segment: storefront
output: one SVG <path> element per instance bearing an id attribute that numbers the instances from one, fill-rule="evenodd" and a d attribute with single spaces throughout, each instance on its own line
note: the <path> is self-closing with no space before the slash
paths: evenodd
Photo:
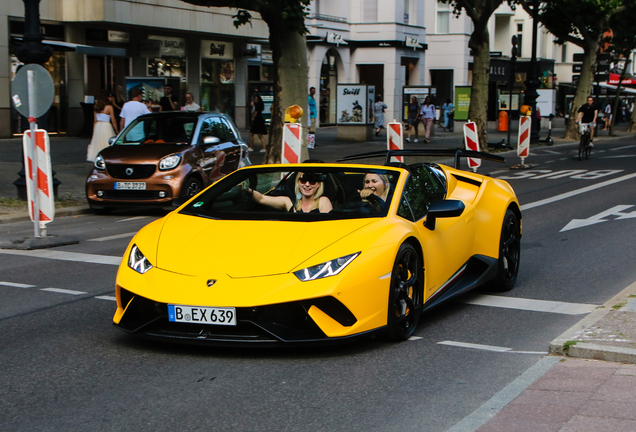
<path id="1" fill-rule="evenodd" d="M 201 40 L 200 44 L 200 94 L 201 106 L 203 110 L 223 113 L 229 115 L 234 119 L 235 113 L 235 79 L 234 46 L 232 42 L 213 40 Z"/>

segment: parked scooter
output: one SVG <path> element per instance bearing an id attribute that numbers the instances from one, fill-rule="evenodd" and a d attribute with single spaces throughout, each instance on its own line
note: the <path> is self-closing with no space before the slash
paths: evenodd
<path id="1" fill-rule="evenodd" d="M 554 142 L 551 136 L 552 123 L 552 119 L 556 116 L 554 114 L 550 114 L 549 116 L 548 133 L 547 137 L 540 141 L 545 143 L 549 146 L 553 146 Z"/>

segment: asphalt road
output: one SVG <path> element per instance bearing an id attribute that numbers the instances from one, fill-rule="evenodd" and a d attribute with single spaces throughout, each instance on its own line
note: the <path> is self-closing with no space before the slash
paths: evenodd
<path id="1" fill-rule="evenodd" d="M 369 338 L 344 346 L 303 349 L 221 349 L 162 344 L 134 339 L 112 327 L 114 284 L 118 261 L 133 233 L 162 213 L 127 211 L 105 216 L 87 215 L 58 219 L 49 225 L 49 234 L 77 236 L 82 241 L 76 245 L 19 254 L 0 251 L 0 429 L 15 431 L 103 430 L 328 431 L 445 431 L 472 413 L 540 360 L 551 340 L 636 280 L 634 236 L 636 225 L 636 141 L 621 139 L 597 145 L 590 161 L 578 161 L 575 145 L 538 148 L 525 163 L 537 165 L 528 169 L 508 169 L 520 160 L 512 155 L 505 166 L 486 162 L 478 171 L 508 178 L 520 198 L 523 214 L 522 264 L 516 287 L 509 293 L 493 295 L 483 290 L 427 313 L 411 340 L 394 345 Z M 3 224 L 0 241 L 32 235 L 32 223 Z"/>

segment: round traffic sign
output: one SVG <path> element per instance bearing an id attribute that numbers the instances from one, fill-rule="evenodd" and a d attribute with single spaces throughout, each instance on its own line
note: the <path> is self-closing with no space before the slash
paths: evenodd
<path id="1" fill-rule="evenodd" d="M 12 83 L 11 90 L 11 97 L 14 105 L 20 114 L 26 117 L 32 116 L 37 118 L 45 114 L 48 110 L 53 102 L 55 90 L 53 81 L 47 70 L 43 67 L 37 64 L 29 64 L 22 67 L 17 73 Z M 28 80 L 28 71 L 33 71 L 33 84 L 31 89 L 29 89 Z M 29 91 L 34 92 L 34 107 L 29 107 Z"/>

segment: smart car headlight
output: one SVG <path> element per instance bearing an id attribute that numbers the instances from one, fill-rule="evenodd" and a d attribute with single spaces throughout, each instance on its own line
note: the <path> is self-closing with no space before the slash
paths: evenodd
<path id="1" fill-rule="evenodd" d="M 129 257 L 128 262 L 129 267 L 141 274 L 145 273 L 153 267 L 153 266 L 147 259 L 136 245 L 132 246 Z"/>
<path id="2" fill-rule="evenodd" d="M 181 159 L 181 155 L 177 154 L 173 154 L 162 158 L 159 164 L 159 169 L 162 170 L 169 170 L 175 168 L 180 163 Z"/>
<path id="3" fill-rule="evenodd" d="M 98 154 L 96 158 L 95 159 L 94 164 L 95 168 L 99 169 L 100 170 L 104 170 L 105 168 L 105 162 L 102 156 Z"/>
<path id="4" fill-rule="evenodd" d="M 294 272 L 294 275 L 301 281 L 309 281 L 337 275 L 357 257 L 361 253 L 359 252 L 338 258 L 313 266 Z"/>

